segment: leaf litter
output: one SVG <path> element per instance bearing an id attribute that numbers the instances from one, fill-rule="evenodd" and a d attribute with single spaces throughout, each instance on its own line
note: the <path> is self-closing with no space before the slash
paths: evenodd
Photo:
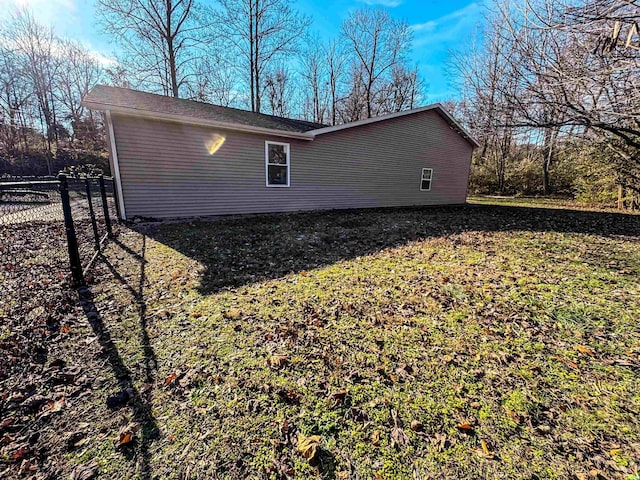
<path id="1" fill-rule="evenodd" d="M 576 472 L 598 471 L 608 478 L 624 478 L 637 470 L 639 405 L 633 394 L 632 373 L 639 363 L 637 308 L 639 262 L 637 219 L 604 217 L 594 213 L 482 207 L 462 209 L 404 210 L 292 215 L 167 225 L 123 231 L 122 246 L 112 244 L 104 256 L 129 286 L 141 284 L 147 316 L 120 279 L 112 277 L 108 268 L 98 267 L 92 288 L 96 305 L 126 370 L 115 372 L 106 360 L 114 352 L 95 341 L 84 323 L 66 317 L 57 324 L 70 326 L 61 343 L 75 355 L 53 353 L 72 367 L 83 365 L 56 396 L 40 391 L 46 402 L 65 400 L 47 422 L 69 419 L 57 426 L 67 448 L 51 442 L 60 459 L 52 471 L 68 476 L 95 459 L 101 467 L 90 469 L 99 478 L 134 478 L 146 464 L 154 475 L 168 478 L 167 465 L 173 465 L 177 475 L 218 473 L 223 478 L 243 478 L 265 474 L 270 478 L 319 478 L 335 471 L 342 478 L 403 478 L 416 473 L 435 478 L 445 469 L 457 478 L 476 478 L 479 471 L 493 478 L 545 478 L 549 467 L 566 479 Z M 33 395 L 24 387 L 3 400 L 17 406 L 0 414 L 5 435 L 19 434 L 8 450 L 23 455 L 9 468 L 44 468 L 27 437 L 22 435 L 22 403 Z M 141 456 L 149 429 L 137 426 L 140 406 L 149 400 L 159 432 L 150 456 Z M 140 280 L 140 261 L 127 250 L 141 253 L 145 234 L 145 279 Z M 275 262 L 273 233 L 277 231 L 278 245 L 287 245 L 288 252 Z M 37 324 L 47 314 L 35 309 L 31 316 Z M 116 397 L 115 414 L 109 410 L 107 399 Z M 92 385 L 87 393 L 75 383 Z M 125 393 L 133 377 L 135 389 Z M 543 222 L 548 231 L 536 231 Z"/>

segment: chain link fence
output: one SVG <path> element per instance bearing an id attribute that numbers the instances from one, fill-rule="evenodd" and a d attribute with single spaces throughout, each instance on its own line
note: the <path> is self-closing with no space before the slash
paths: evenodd
<path id="1" fill-rule="evenodd" d="M 0 177 L 0 230 L 6 232 L 10 231 L 11 235 L 38 236 L 43 231 L 57 232 L 50 235 L 63 235 L 66 241 L 66 263 L 70 266 L 74 285 L 84 284 L 84 274 L 93 262 L 103 243 L 113 232 L 112 222 L 119 218 L 113 179 L 109 177 L 69 177 L 62 175 L 55 179 L 49 178 Z M 61 253 L 60 248 L 48 251 L 52 262 L 60 262 Z M 57 245 L 59 238 L 43 238 L 42 241 Z"/>

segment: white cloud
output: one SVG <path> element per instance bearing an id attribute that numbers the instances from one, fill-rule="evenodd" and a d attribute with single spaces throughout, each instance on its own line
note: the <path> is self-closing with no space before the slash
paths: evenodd
<path id="1" fill-rule="evenodd" d="M 457 96 L 456 88 L 450 83 L 451 79 L 446 70 L 446 62 L 450 51 L 465 47 L 475 31 L 480 21 L 483 8 L 483 0 L 475 0 L 462 8 L 437 18 L 417 24 L 411 25 L 414 36 L 414 49 L 413 58 L 419 63 L 421 73 L 429 85 L 428 98 L 430 102 L 445 100 Z"/>
<path id="2" fill-rule="evenodd" d="M 432 45 L 436 47 L 446 44 L 447 48 L 451 46 L 451 42 L 456 42 L 460 43 L 470 35 L 471 31 L 478 22 L 481 9 L 481 3 L 477 2 L 473 2 L 462 8 L 453 12 L 433 20 L 411 26 L 415 37 L 414 46 L 423 48 L 428 45 Z"/>
<path id="3" fill-rule="evenodd" d="M 19 6 L 24 6 L 29 7 L 34 9 L 38 8 L 39 9 L 46 6 L 49 6 L 57 8 L 64 8 L 68 10 L 74 10 L 75 12 L 76 6 L 74 0 L 13 0 L 13 2 Z"/>
<path id="4" fill-rule="evenodd" d="M 7 8 L 4 9 L 6 14 L 10 14 L 14 11 L 26 8 L 30 10 L 38 20 L 46 24 L 52 24 L 59 20 L 66 18 L 70 15 L 76 14 L 77 10 L 76 0 L 8 0 Z"/>
<path id="5" fill-rule="evenodd" d="M 87 46 L 90 56 L 95 60 L 103 67 L 110 67 L 114 66 L 118 63 L 116 59 L 112 57 L 106 55 L 96 50 L 94 50 Z"/>
<path id="6" fill-rule="evenodd" d="M 364 3 L 370 6 L 380 6 L 389 7 L 391 8 L 396 7 L 402 4 L 402 0 L 358 0 L 359 2 Z"/>
<path id="7" fill-rule="evenodd" d="M 78 17 L 79 12 L 78 8 L 83 0 L 8 0 L 8 4 L 6 9 L 0 10 L 0 19 L 5 15 L 10 15 L 18 12 L 23 9 L 27 9 L 32 14 L 36 20 L 44 25 L 52 27 L 59 36 L 65 38 L 70 37 L 79 42 L 92 58 L 98 62 L 104 67 L 109 67 L 117 64 L 116 59 L 96 49 L 91 45 L 92 41 L 87 41 L 78 35 L 69 34 L 69 26 L 73 27 L 75 23 L 82 20 Z M 54 46 L 53 54 L 56 55 L 62 54 L 60 49 Z M 7 0 L 0 0 L 0 3 L 6 2 Z M 84 0 L 84 4 L 86 7 L 86 0 Z"/>

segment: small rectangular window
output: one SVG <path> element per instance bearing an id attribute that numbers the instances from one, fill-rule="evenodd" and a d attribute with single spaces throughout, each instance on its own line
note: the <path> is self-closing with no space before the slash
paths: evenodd
<path id="1" fill-rule="evenodd" d="M 421 179 L 420 190 L 423 191 L 429 191 L 431 190 L 431 186 L 433 174 L 433 169 L 431 168 L 423 168 L 421 172 Z"/>
<path id="2" fill-rule="evenodd" d="M 290 145 L 285 143 L 271 142 L 267 141 L 265 144 L 266 181 L 266 187 L 289 187 L 290 173 Z"/>

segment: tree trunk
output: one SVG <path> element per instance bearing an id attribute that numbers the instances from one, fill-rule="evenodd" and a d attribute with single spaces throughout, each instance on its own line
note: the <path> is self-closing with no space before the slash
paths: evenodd
<path id="1" fill-rule="evenodd" d="M 254 79 L 255 83 L 256 107 L 256 112 L 259 113 L 261 112 L 261 101 L 260 78 L 259 51 L 260 43 L 259 39 L 260 25 L 260 11 L 259 0 L 255 0 L 255 50 L 254 48 L 255 60 L 254 64 L 255 66 L 255 74 Z"/>
<path id="2" fill-rule="evenodd" d="M 550 176 L 549 172 L 550 160 L 548 156 L 545 156 L 542 166 L 543 174 L 542 178 L 543 188 L 543 192 L 546 196 L 551 192 L 550 184 Z"/>
<path id="3" fill-rule="evenodd" d="M 544 142 L 542 170 L 543 176 L 542 180 L 543 184 L 543 192 L 546 196 L 551 193 L 550 176 L 550 168 L 553 160 L 557 133 L 555 129 L 545 128 Z"/>
<path id="4" fill-rule="evenodd" d="M 172 1 L 168 0 L 166 4 L 166 21 L 165 25 L 166 31 L 166 38 L 168 54 L 169 70 L 171 91 L 173 97 L 178 98 L 179 96 L 179 87 L 177 77 L 176 59 L 173 41 L 174 41 L 174 33 L 172 33 L 172 12 L 173 8 Z"/>
<path id="5" fill-rule="evenodd" d="M 172 97 L 179 98 L 179 87 L 177 77 L 176 60 L 175 56 L 175 52 L 173 48 L 173 40 L 169 38 L 167 42 L 169 53 L 168 51 L 169 59 L 170 77 Z"/>
<path id="6" fill-rule="evenodd" d="M 366 97 L 367 117 L 367 118 L 371 118 L 372 116 L 371 101 L 371 97 L 372 83 L 373 82 L 369 81 L 367 86 Z"/>
<path id="7" fill-rule="evenodd" d="M 255 101 L 254 78 L 255 67 L 254 62 L 254 25 L 253 0 L 249 0 L 249 15 L 248 19 L 249 27 L 249 44 L 250 52 L 249 51 L 250 82 L 251 111 L 254 112 L 256 111 Z"/>

